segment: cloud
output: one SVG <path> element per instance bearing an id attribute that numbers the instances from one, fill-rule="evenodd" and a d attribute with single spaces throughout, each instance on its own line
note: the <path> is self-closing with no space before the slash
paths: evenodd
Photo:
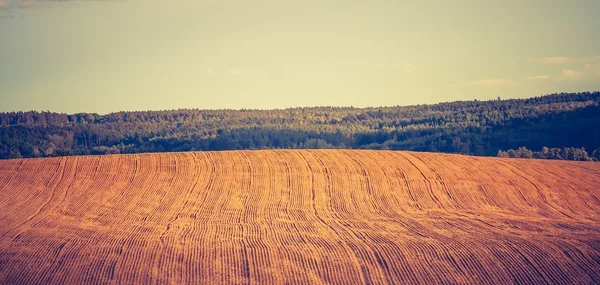
<path id="1" fill-rule="evenodd" d="M 560 81 L 567 80 L 577 80 L 582 79 L 584 74 L 583 72 L 572 69 L 565 69 L 567 70 L 563 70 L 558 77 L 559 82 Z"/>
<path id="2" fill-rule="evenodd" d="M 600 63 L 595 63 L 597 64 L 586 64 L 584 67 L 584 73 L 588 76 L 594 79 L 600 79 Z"/>
<path id="3" fill-rule="evenodd" d="M 533 61 L 540 64 L 555 65 L 559 66 L 562 65 L 570 65 L 574 68 L 568 68 L 562 67 L 559 74 L 555 76 L 549 77 L 545 75 L 527 77 L 528 80 L 544 80 L 551 79 L 560 82 L 575 81 L 579 82 L 584 81 L 586 82 L 591 81 L 596 81 L 600 80 L 600 56 L 588 56 L 586 57 L 550 57 L 537 59 Z"/>
<path id="4" fill-rule="evenodd" d="M 536 59 L 535 62 L 543 64 L 564 64 L 569 62 L 570 60 L 569 58 L 563 57 L 546 57 L 548 58 L 544 58 Z"/>
<path id="5" fill-rule="evenodd" d="M 587 57 L 576 57 L 572 58 L 566 57 L 551 57 L 541 58 L 534 60 L 534 62 L 542 64 L 590 64 L 599 63 L 600 61 L 600 56 L 589 56 Z"/>
<path id="6" fill-rule="evenodd" d="M 557 81 L 575 81 L 579 82 L 581 81 L 592 82 L 596 82 L 600 81 L 600 62 L 595 64 L 585 64 L 583 70 L 568 69 L 562 70 L 556 78 Z"/>
<path id="7" fill-rule="evenodd" d="M 215 75 L 218 73 L 211 67 L 210 66 L 207 70 L 207 73 L 211 75 Z"/>
<path id="8" fill-rule="evenodd" d="M 586 70 L 591 69 L 596 69 L 600 67 L 600 61 L 599 63 L 593 64 L 585 64 L 584 67 Z"/>
<path id="9" fill-rule="evenodd" d="M 262 75 L 266 74 L 266 71 L 263 69 L 245 69 L 236 68 L 228 70 L 228 74 L 233 75 Z"/>
<path id="10" fill-rule="evenodd" d="M 10 8 L 11 8 L 11 4 L 7 1 L 4 1 L 0 0 L 0 10 L 6 10 Z"/>
<path id="11" fill-rule="evenodd" d="M 469 87 L 478 87 L 493 88 L 497 88 L 508 87 L 516 85 L 514 81 L 513 80 L 505 79 L 483 79 L 479 80 L 475 80 L 468 83 L 464 83 L 454 84 L 446 86 L 446 88 Z"/>
<path id="12" fill-rule="evenodd" d="M 535 76 L 531 76 L 525 78 L 528 80 L 537 81 L 539 81 L 547 80 L 551 77 L 548 75 L 539 75 Z"/>

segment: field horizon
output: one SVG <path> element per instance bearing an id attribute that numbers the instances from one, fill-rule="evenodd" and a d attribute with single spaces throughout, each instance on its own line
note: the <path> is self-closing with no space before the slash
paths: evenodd
<path id="1" fill-rule="evenodd" d="M 526 283 L 533 284 L 592 284 L 600 279 L 600 188 L 600 163 L 479 157 L 453 154 L 373 150 L 243 150 L 237 151 L 127 154 L 1 160 L 0 169 L 0 283 L 47 284 L 83 283 L 150 284 L 177 283 L 213 284 L 234 283 L 346 284 L 439 283 L 488 284 Z"/>

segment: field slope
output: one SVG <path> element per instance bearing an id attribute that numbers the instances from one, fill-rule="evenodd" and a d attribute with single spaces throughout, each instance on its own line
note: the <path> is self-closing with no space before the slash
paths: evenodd
<path id="1" fill-rule="evenodd" d="M 557 161 L 521 160 L 410 152 L 334 150 L 273 150 L 71 157 L 0 161 L 0 284 L 138 283 L 143 284 L 289 283 L 302 284 L 468 283 L 473 284 L 538 283 L 592 284 L 600 281 L 600 164 Z"/>

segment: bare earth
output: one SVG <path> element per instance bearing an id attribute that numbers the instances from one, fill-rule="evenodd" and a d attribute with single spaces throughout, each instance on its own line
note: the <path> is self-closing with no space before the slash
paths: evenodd
<path id="1" fill-rule="evenodd" d="M 600 163 L 506 159 L 427 153 L 343 150 L 268 150 L 71 157 L 0 161 L 0 284 L 62 284 L 85 283 L 159 284 L 276 283 L 312 284 L 459 283 L 479 284 L 536 283 L 592 284 L 600 281 Z"/>

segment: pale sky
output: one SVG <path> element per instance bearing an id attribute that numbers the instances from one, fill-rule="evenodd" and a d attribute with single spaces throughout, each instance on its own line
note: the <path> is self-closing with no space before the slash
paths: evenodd
<path id="1" fill-rule="evenodd" d="M 550 93 L 600 90 L 600 0 L 439 0 L 391 1 L 369 0 L 352 1 L 320 0 L 216 0 L 42 1 L 0 0 L 0 111 L 46 110 L 66 113 L 87 112 L 105 113 L 123 110 L 157 110 L 187 108 L 256 108 L 265 109 L 304 106 L 387 106 L 420 104 L 461 100 L 532 97 Z"/>

